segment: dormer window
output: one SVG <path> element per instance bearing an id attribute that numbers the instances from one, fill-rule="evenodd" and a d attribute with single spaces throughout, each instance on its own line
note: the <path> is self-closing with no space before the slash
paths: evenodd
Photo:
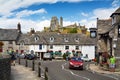
<path id="1" fill-rule="evenodd" d="M 112 25 L 116 23 L 116 17 L 117 16 L 113 15 L 112 20 Z"/>
<path id="2" fill-rule="evenodd" d="M 78 42 L 79 42 L 80 39 L 79 38 L 75 38 L 75 41 Z"/>
<path id="3" fill-rule="evenodd" d="M 64 38 L 64 41 L 67 42 L 70 40 L 68 38 Z"/>
<path id="4" fill-rule="evenodd" d="M 54 37 L 50 37 L 50 42 L 54 42 Z"/>
<path id="5" fill-rule="evenodd" d="M 38 35 L 37 37 L 36 35 L 34 39 L 36 40 L 34 41 L 36 41 L 40 40 L 39 39 Z"/>
<path id="6" fill-rule="evenodd" d="M 24 41 L 21 41 L 20 44 L 20 46 L 24 46 L 25 42 L 24 44 Z"/>

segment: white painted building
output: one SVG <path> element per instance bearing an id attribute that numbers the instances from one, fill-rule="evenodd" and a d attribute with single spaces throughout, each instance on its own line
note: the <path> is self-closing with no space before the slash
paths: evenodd
<path id="1" fill-rule="evenodd" d="M 35 53 L 40 54 L 41 57 L 45 52 L 50 51 L 56 52 L 57 51 L 61 51 L 62 55 L 68 51 L 71 53 L 70 56 L 73 56 L 72 51 L 78 52 L 76 51 L 78 51 L 82 53 L 84 57 L 87 54 L 90 59 L 94 59 L 95 57 L 95 40 L 92 39 L 88 36 L 86 36 L 82 34 L 63 34 L 53 33 L 49 33 L 45 32 L 47 33 L 42 33 L 31 35 L 22 34 L 22 35 L 19 40 L 18 42 L 18 46 L 21 42 L 24 42 L 24 46 L 26 45 L 28 46 L 28 50 L 30 51 L 33 50 L 34 52 Z M 24 37 L 28 37 L 29 41 L 25 41 L 24 38 Z"/>

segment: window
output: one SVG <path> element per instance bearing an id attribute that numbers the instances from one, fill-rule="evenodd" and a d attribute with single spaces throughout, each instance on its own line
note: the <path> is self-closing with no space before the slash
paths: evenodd
<path id="1" fill-rule="evenodd" d="M 42 44 L 39 44 L 39 48 L 41 51 L 42 47 Z"/>
<path id="2" fill-rule="evenodd" d="M 118 25 L 118 37 L 120 37 L 120 25 Z"/>
<path id="3" fill-rule="evenodd" d="M 50 45 L 50 49 L 53 49 L 53 45 Z"/>
<path id="4" fill-rule="evenodd" d="M 75 41 L 78 42 L 79 42 L 79 38 L 75 38 Z"/>
<path id="5" fill-rule="evenodd" d="M 79 46 L 76 46 L 76 50 L 79 50 Z"/>
<path id="6" fill-rule="evenodd" d="M 65 50 L 69 49 L 69 46 L 65 46 Z"/>
<path id="7" fill-rule="evenodd" d="M 113 15 L 112 20 L 112 24 L 115 24 L 116 23 L 116 19 L 115 15 Z"/>
<path id="8" fill-rule="evenodd" d="M 64 38 L 64 41 L 67 42 L 68 42 L 68 38 Z"/>
<path id="9" fill-rule="evenodd" d="M 20 46 L 24 46 L 24 41 L 21 41 L 20 44 Z"/>
<path id="10" fill-rule="evenodd" d="M 37 35 L 35 38 L 35 41 L 38 41 L 39 39 L 39 37 Z"/>
<path id="11" fill-rule="evenodd" d="M 54 37 L 50 37 L 50 42 L 54 42 Z"/>
<path id="12" fill-rule="evenodd" d="M 9 44 L 13 44 L 13 41 L 9 41 Z"/>

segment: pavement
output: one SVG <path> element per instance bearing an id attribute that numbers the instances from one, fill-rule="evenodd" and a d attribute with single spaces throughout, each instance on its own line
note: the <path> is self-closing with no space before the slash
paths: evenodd
<path id="1" fill-rule="evenodd" d="M 32 71 L 32 69 L 24 66 L 22 65 L 16 64 L 15 66 L 11 66 L 11 80 L 40 80 L 40 79 L 37 75 L 35 71 Z"/>
<path id="2" fill-rule="evenodd" d="M 91 64 L 89 66 L 89 70 L 93 72 L 97 72 L 98 73 L 111 75 L 118 76 L 120 76 L 120 71 L 118 71 L 112 72 L 103 70 L 99 65 Z"/>

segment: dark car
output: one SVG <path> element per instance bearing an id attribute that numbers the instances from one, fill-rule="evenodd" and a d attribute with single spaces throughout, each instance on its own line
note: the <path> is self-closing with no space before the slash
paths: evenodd
<path id="1" fill-rule="evenodd" d="M 38 57 L 34 54 L 26 54 L 25 57 L 27 59 L 32 60 L 37 58 Z"/>
<path id="2" fill-rule="evenodd" d="M 83 60 L 79 57 L 72 57 L 69 61 L 69 69 L 79 69 L 83 70 Z"/>

